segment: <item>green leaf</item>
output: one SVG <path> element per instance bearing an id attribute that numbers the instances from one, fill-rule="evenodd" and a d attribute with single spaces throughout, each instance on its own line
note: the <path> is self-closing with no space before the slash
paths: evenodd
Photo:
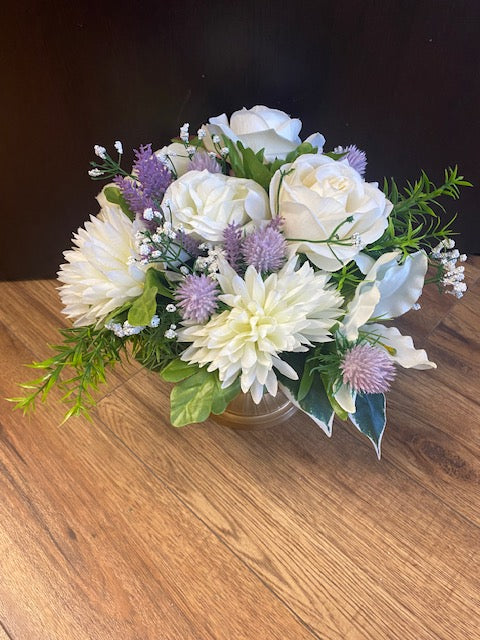
<path id="1" fill-rule="evenodd" d="M 159 374 L 165 381 L 174 383 L 179 382 L 187 378 L 196 373 L 199 369 L 198 365 L 193 365 L 183 361 L 179 358 L 178 358 L 168 363 Z"/>
<path id="2" fill-rule="evenodd" d="M 332 407 L 335 413 L 340 419 L 344 421 L 348 419 L 348 414 L 340 405 L 334 397 L 334 393 L 332 387 L 332 383 L 330 379 L 325 375 L 321 374 L 322 379 L 327 396 Z"/>
<path id="3" fill-rule="evenodd" d="M 216 387 L 216 375 L 208 372 L 204 366 L 198 372 L 179 383 L 172 390 L 170 397 L 170 418 L 173 426 L 178 427 L 205 421 L 211 413 L 214 394 Z"/>
<path id="4" fill-rule="evenodd" d="M 159 294 L 169 299 L 173 299 L 174 297 L 172 290 L 168 287 L 168 281 L 164 273 L 152 267 L 146 272 L 146 280 L 145 287 L 156 287 L 158 294 Z"/>
<path id="5" fill-rule="evenodd" d="M 287 389 L 297 407 L 299 408 L 312 418 L 316 423 L 329 436 L 331 435 L 334 413 L 329 397 L 326 392 L 321 376 L 318 373 L 310 376 L 311 380 L 308 392 L 300 399 L 299 393 L 302 383 L 302 375 L 300 380 L 292 380 L 278 373 L 277 376 L 282 386 Z M 299 374 L 307 368 L 306 361 L 307 354 L 301 353 L 289 353 L 287 354 L 282 354 L 282 359 L 292 366 Z"/>
<path id="6" fill-rule="evenodd" d="M 302 376 L 301 376 L 297 399 L 300 402 L 306 397 L 312 386 L 314 377 L 312 373 L 312 364 L 310 360 L 306 360 Z"/>
<path id="7" fill-rule="evenodd" d="M 349 415 L 351 422 L 364 434 L 372 441 L 378 457 L 380 460 L 381 452 L 381 442 L 386 424 L 386 404 L 385 395 L 381 393 L 379 394 L 358 394 L 356 400 L 356 412 Z"/>
<path id="8" fill-rule="evenodd" d="M 103 325 L 107 324 L 115 319 L 130 308 L 132 305 L 132 301 L 127 301 L 129 302 L 126 302 L 121 306 L 116 309 L 109 314 L 107 316 L 103 322 L 105 324 Z"/>
<path id="9" fill-rule="evenodd" d="M 130 209 L 128 204 L 123 195 L 118 187 L 106 186 L 103 191 L 106 198 L 108 202 L 119 205 L 124 214 L 131 220 L 135 220 L 135 215 Z"/>
<path id="10" fill-rule="evenodd" d="M 157 305 L 156 302 L 157 288 L 153 286 L 148 287 L 145 285 L 144 291 L 133 303 L 128 313 L 128 322 L 133 326 L 145 326 L 149 324 L 156 312 Z"/>
<path id="11" fill-rule="evenodd" d="M 287 155 L 283 163 L 291 163 L 295 161 L 299 156 L 306 154 L 317 154 L 318 148 L 313 146 L 310 142 L 303 142 L 295 149 L 289 153 Z"/>
<path id="12" fill-rule="evenodd" d="M 228 138 L 224 136 L 222 136 L 224 144 L 228 148 L 229 152 L 228 156 L 228 160 L 236 177 L 246 177 L 244 174 L 244 169 L 242 159 L 240 155 L 234 142 Z"/>
<path id="13" fill-rule="evenodd" d="M 323 152 L 322 156 L 323 155 L 324 155 L 332 159 L 337 161 L 341 159 L 347 155 L 347 152 L 340 153 L 330 152 Z"/>
<path id="14" fill-rule="evenodd" d="M 211 412 L 217 415 L 223 413 L 226 409 L 228 405 L 240 392 L 240 379 L 238 378 L 229 386 L 223 389 L 221 387 L 221 383 L 216 375 L 217 383 L 213 399 Z"/>
<path id="15" fill-rule="evenodd" d="M 269 186 L 272 175 L 269 169 L 256 155 L 252 149 L 244 147 L 241 142 L 238 142 L 238 147 L 242 155 L 245 177 L 252 179 L 262 186 L 268 191 Z"/>
<path id="16" fill-rule="evenodd" d="M 161 295 L 170 299 L 173 299 L 173 294 L 169 288 L 165 285 L 166 280 L 164 274 L 156 269 L 152 267 L 147 270 L 143 293 L 137 298 L 133 302 L 128 313 L 128 322 L 133 326 L 144 326 L 149 324 L 157 309 L 156 298 L 157 294 Z"/>

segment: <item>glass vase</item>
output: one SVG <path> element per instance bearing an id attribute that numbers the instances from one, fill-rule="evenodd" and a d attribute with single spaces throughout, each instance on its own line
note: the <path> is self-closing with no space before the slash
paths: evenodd
<path id="1" fill-rule="evenodd" d="M 275 397 L 265 393 L 259 404 L 255 404 L 250 393 L 241 393 L 232 400 L 227 407 L 226 411 L 222 414 L 217 415 L 211 414 L 210 419 L 217 424 L 234 429 L 245 430 L 260 430 L 267 429 L 280 424 L 287 420 L 295 413 L 297 409 L 286 397 L 280 390 Z"/>

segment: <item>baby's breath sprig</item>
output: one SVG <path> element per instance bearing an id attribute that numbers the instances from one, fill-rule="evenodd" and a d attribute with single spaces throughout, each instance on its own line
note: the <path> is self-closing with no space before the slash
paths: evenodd
<path id="1" fill-rule="evenodd" d="M 160 210 L 146 209 L 142 216 L 149 222 L 155 221 L 157 225 L 154 230 L 146 229 L 137 232 L 136 237 L 138 244 L 138 251 L 141 256 L 140 262 L 144 264 L 159 263 L 163 265 L 170 271 L 183 273 L 186 268 L 188 273 L 192 270 L 187 264 L 200 255 L 201 251 L 196 241 L 185 233 L 183 226 L 174 227 L 172 223 L 171 206 L 168 201 L 160 206 Z"/>
<path id="2" fill-rule="evenodd" d="M 115 141 L 114 146 L 118 153 L 118 160 L 115 161 L 108 153 L 105 147 L 98 145 L 94 145 L 94 151 L 96 156 L 103 160 L 102 163 L 91 161 L 90 164 L 93 168 L 88 171 L 90 177 L 95 180 L 106 180 L 111 179 L 118 175 L 126 177 L 133 177 L 131 174 L 122 169 L 121 165 L 121 161 L 123 154 L 123 146 L 121 141 Z"/>
<path id="3" fill-rule="evenodd" d="M 455 244 L 453 239 L 449 238 L 441 241 L 430 253 L 430 264 L 434 269 L 435 275 L 427 280 L 426 283 L 434 283 L 438 284 L 440 290 L 445 287 L 446 292 L 458 298 L 462 298 L 467 288 L 465 281 L 465 267 L 462 265 L 457 265 L 457 262 L 465 262 L 467 258 L 466 254 L 460 254 L 459 250 L 454 248 Z"/>

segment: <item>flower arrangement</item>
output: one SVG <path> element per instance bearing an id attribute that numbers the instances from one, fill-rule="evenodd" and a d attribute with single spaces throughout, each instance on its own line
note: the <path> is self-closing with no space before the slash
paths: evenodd
<path id="1" fill-rule="evenodd" d="M 25 385 L 30 395 L 12 399 L 23 411 L 34 407 L 37 398 L 44 400 L 53 385 L 60 385 L 70 406 L 66 416 L 87 415 L 95 402 L 93 391 L 105 380 L 106 370 L 129 354 L 174 385 L 171 394 L 171 422 L 175 427 L 206 420 L 211 413 L 221 414 L 236 395 L 249 393 L 257 404 L 266 393 L 275 396 L 279 389 L 330 436 L 335 415 L 351 422 L 372 441 L 378 455 L 385 424 L 385 397 L 398 367 L 428 369 L 437 366 L 390 322 L 417 306 L 430 266 L 431 281 L 459 298 L 465 292 L 463 256 L 453 246 L 451 223 L 441 222 L 439 197 L 458 198 L 460 186 L 470 186 L 455 168 L 446 170 L 443 185 L 435 186 L 425 174 L 401 191 L 393 180 L 385 180 L 383 186 L 365 180 L 366 154 L 353 145 L 324 150 L 325 138 L 317 132 L 301 142 L 301 122 L 276 109 L 258 106 L 213 118 L 192 136 L 184 123 L 176 140 L 154 153 L 150 144 L 138 148 L 131 171 L 122 168 L 123 144 L 115 142 L 116 160 L 97 144 L 90 177 L 108 182 L 97 197 L 101 210 L 79 229 L 58 273 L 64 313 L 73 320 L 73 327 L 61 331 L 63 341 L 50 359 L 30 365 L 43 371 L 40 377 Z"/>

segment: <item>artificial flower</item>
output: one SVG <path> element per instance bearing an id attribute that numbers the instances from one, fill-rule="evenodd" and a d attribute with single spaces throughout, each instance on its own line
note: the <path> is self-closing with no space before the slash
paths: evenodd
<path id="1" fill-rule="evenodd" d="M 117 205 L 107 203 L 103 196 L 100 200 L 104 203 L 97 217 L 93 216 L 73 237 L 74 248 L 63 253 L 67 262 L 61 265 L 58 274 L 58 278 L 62 285 L 59 289 L 64 308 L 63 313 L 74 320 L 74 326 L 84 326 L 101 322 L 108 314 L 128 301 L 133 300 L 142 293 L 145 279 L 145 268 L 136 261 L 137 257 L 133 224 Z"/>
<path id="2" fill-rule="evenodd" d="M 380 238 L 387 226 L 392 206 L 377 184 L 365 182 L 356 170 L 351 168 L 347 161 L 336 161 L 322 154 L 303 154 L 292 163 L 286 164 L 277 171 L 270 184 L 270 197 L 272 214 L 284 217 L 284 233 L 291 247 L 298 253 L 303 253 L 315 266 L 328 271 L 336 271 L 358 254 L 363 246 L 370 244 Z"/>
<path id="3" fill-rule="evenodd" d="M 427 260 L 424 252 L 417 252 L 406 259 L 403 264 L 399 264 L 399 252 L 390 252 L 380 257 L 371 268 L 366 277 L 357 287 L 353 298 L 348 305 L 345 315 L 338 331 L 350 342 L 356 342 L 360 337 L 383 350 L 392 362 L 406 368 L 425 369 L 436 368 L 435 363 L 429 361 L 425 350 L 415 348 L 413 340 L 410 336 L 403 336 L 395 327 L 387 327 L 372 320 L 377 319 L 390 319 L 403 314 L 414 306 L 422 292 L 427 266 Z M 344 383 L 335 392 L 335 398 L 342 408 L 349 413 L 354 413 L 356 389 L 351 385 Z"/>
<path id="4" fill-rule="evenodd" d="M 365 182 L 366 153 L 351 145 L 323 154 L 324 137 L 316 133 L 301 144 L 301 121 L 279 110 L 259 106 L 212 118 L 191 136 L 189 122 L 182 125 L 176 141 L 153 153 L 150 144 L 138 147 L 132 169 L 122 167 L 123 145 L 117 140 L 113 156 L 101 145 L 94 145 L 95 158 L 88 172 L 92 179 L 110 182 L 98 198 L 102 210 L 74 235 L 74 248 L 64 254 L 66 259 L 59 272 L 61 298 L 75 327 L 62 330 L 64 339 L 55 356 L 35 365 L 45 373 L 27 385 L 29 395 L 14 400 L 24 411 L 44 397 L 55 381 L 61 380 L 71 406 L 66 416 L 86 414 L 95 401 L 90 391 L 105 379 L 105 368 L 130 354 L 174 385 L 171 396 L 171 420 L 175 427 L 202 421 L 225 410 L 240 389 L 259 403 L 265 394 L 276 395 L 278 384 L 295 406 L 307 413 L 330 437 L 335 414 L 350 421 L 371 440 L 379 456 L 385 422 L 385 396 L 398 366 L 427 370 L 435 367 L 423 349 L 416 349 L 411 336 L 403 336 L 396 327 L 384 324 L 418 306 L 429 263 L 433 281 L 458 298 L 465 293 L 464 255 L 454 248 L 449 221 L 443 225 L 440 195 L 457 198 L 460 187 L 469 186 L 455 168 L 446 170 L 444 184 L 434 185 L 425 173 L 402 191 L 393 180 L 384 182 L 383 193 L 376 183 Z"/>
<path id="5" fill-rule="evenodd" d="M 155 154 L 165 165 L 170 170 L 174 173 L 177 178 L 185 174 L 189 170 L 190 158 L 183 143 L 175 142 L 160 148 Z"/>
<path id="6" fill-rule="evenodd" d="M 248 109 L 244 108 L 233 113 L 229 121 L 225 113 L 209 119 L 207 129 L 210 135 L 224 136 L 235 142 L 240 141 L 245 147 L 249 147 L 256 153 L 263 149 L 266 161 L 272 161 L 276 158 L 284 159 L 289 152 L 293 150 L 301 144 L 301 140 L 299 136 L 302 124 L 298 118 L 291 118 L 285 112 L 260 105 Z M 325 139 L 323 135 L 316 133 L 308 137 L 306 141 L 317 147 L 318 153 L 322 152 Z"/>
<path id="7" fill-rule="evenodd" d="M 189 171 L 171 184 L 166 192 L 164 201 L 170 210 L 172 224 L 177 227 L 181 226 L 187 234 L 191 234 L 198 240 L 210 242 L 222 242 L 224 229 L 233 222 L 245 229 L 261 226 L 271 218 L 268 198 L 264 189 L 253 180 L 228 176 L 221 174 L 213 174 L 205 170 L 203 171 Z"/>
<path id="8" fill-rule="evenodd" d="M 239 376 L 243 393 L 250 392 L 254 401 L 259 404 L 265 389 L 273 396 L 277 393 L 277 377 L 273 369 L 292 379 L 298 379 L 298 373 L 280 357 L 283 352 L 306 351 L 313 344 L 331 341 L 330 329 L 339 315 L 342 298 L 335 289 L 328 285 L 328 274 L 315 271 L 307 261 L 297 270 L 297 257 L 293 256 L 279 272 L 271 274 L 264 280 L 253 266 L 248 267 L 243 279 L 223 260 L 217 280 L 223 293 L 217 298 L 230 308 L 213 317 L 205 324 L 186 323 L 178 333 L 179 340 L 190 344 L 180 357 L 187 362 L 207 366 L 208 371 L 217 371 L 223 387 L 228 387 Z"/>

